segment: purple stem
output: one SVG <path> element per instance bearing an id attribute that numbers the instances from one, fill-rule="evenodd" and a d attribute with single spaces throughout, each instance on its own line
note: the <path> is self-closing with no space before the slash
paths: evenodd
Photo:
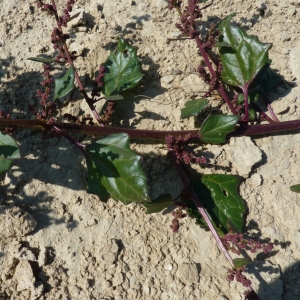
<path id="1" fill-rule="evenodd" d="M 86 154 L 85 150 L 84 150 L 86 146 L 80 143 L 73 138 L 69 135 L 68 134 L 64 134 L 64 138 L 66 138 L 68 140 L 74 145 L 81 150 L 81 151 L 84 155 L 85 157 L 86 155 Z M 62 131 L 61 129 L 56 126 L 53 126 L 53 128 L 56 132 L 61 133 Z"/>
<path id="2" fill-rule="evenodd" d="M 271 106 L 268 102 L 267 107 L 267 108 L 271 116 L 275 122 L 280 122 L 276 115 L 275 114 L 272 108 L 271 107 Z"/>
<path id="3" fill-rule="evenodd" d="M 247 122 L 249 121 L 249 107 L 248 92 L 249 84 L 245 84 L 243 88 L 244 100 L 244 121 Z"/>
<path id="4" fill-rule="evenodd" d="M 144 130 L 140 130 L 124 128 L 103 126 L 104 127 L 97 126 L 85 125 L 69 123 L 53 122 L 53 126 L 63 129 L 69 132 L 76 132 L 82 134 L 86 134 L 98 136 L 107 136 L 111 134 L 122 133 L 127 133 L 131 138 L 136 139 L 151 140 L 164 141 L 167 136 L 171 135 L 175 137 L 184 136 L 190 133 L 192 140 L 200 140 L 199 130 L 173 131 Z M 300 120 L 291 120 L 293 121 L 277 122 L 260 125 L 243 125 L 239 127 L 233 132 L 227 135 L 227 137 L 250 136 L 294 130 L 300 129 Z M 0 127 L 13 126 L 20 128 L 27 128 L 35 130 L 48 130 L 50 125 L 47 125 L 45 121 L 38 120 L 10 119 L 0 119 Z"/>

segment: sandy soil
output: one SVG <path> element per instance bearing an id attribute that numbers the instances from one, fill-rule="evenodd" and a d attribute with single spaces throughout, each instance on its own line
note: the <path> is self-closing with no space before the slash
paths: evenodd
<path id="1" fill-rule="evenodd" d="M 172 218 L 169 214 L 145 215 L 144 209 L 137 205 L 124 206 L 113 201 L 103 204 L 96 197 L 85 192 L 86 170 L 84 160 L 78 151 L 66 141 L 57 139 L 45 140 L 39 135 L 30 135 L 30 131 L 24 130 L 17 133 L 23 158 L 18 160 L 2 181 L 0 188 L 0 299 L 61 299 L 66 300 L 99 299 L 169 299 L 234 300 L 243 299 L 243 287 L 226 281 L 227 262 L 218 249 L 209 233 L 196 226 L 193 220 L 184 219 L 178 235 L 169 230 Z M 81 55 L 76 62 L 80 75 L 90 91 L 92 87 L 90 78 L 115 46 L 117 36 L 122 36 L 136 46 L 145 72 L 141 87 L 126 95 L 126 100 L 118 105 L 113 125 L 152 129 L 194 129 L 194 120 L 180 120 L 180 110 L 191 96 L 200 96 L 207 89 L 194 72 L 201 60 L 192 41 L 167 43 L 167 37 L 176 37 L 178 32 L 174 25 L 177 18 L 175 12 L 169 12 L 163 0 L 122 1 L 78 0 L 76 6 L 84 11 L 85 20 L 69 30 L 71 34 L 70 49 L 76 49 Z M 298 132 L 253 138 L 233 138 L 226 146 L 204 146 L 215 167 L 203 172 L 236 173 L 244 177 L 239 191 L 249 207 L 246 232 L 259 240 L 268 238 L 277 245 L 269 256 L 260 255 L 248 268 L 249 275 L 262 300 L 295 300 L 300 298 L 300 197 L 289 191 L 289 186 L 300 182 L 298 162 L 300 158 L 300 137 Z M 247 1 L 239 0 L 216 1 L 206 10 L 202 30 L 206 30 L 211 22 L 215 22 L 233 12 L 237 13 L 234 20 L 252 34 L 258 35 L 261 41 L 274 43 L 270 53 L 273 69 L 278 71 L 286 80 L 271 93 L 272 106 L 281 121 L 300 118 L 298 93 L 300 80 L 299 38 L 300 10 L 298 1 L 286 0 Z M 0 8 L 0 77 L 0 107 L 12 112 L 14 118 L 29 118 L 28 103 L 37 106 L 36 92 L 42 79 L 41 64 L 26 59 L 40 54 L 53 55 L 49 40 L 54 21 L 35 7 L 35 1 L 2 0 Z M 150 185 L 151 196 L 155 197 L 164 192 L 176 196 L 180 190 L 180 183 L 172 166 L 165 155 L 166 151 L 163 145 L 133 144 L 133 148 L 141 154 Z M 69 112 L 80 116 L 88 108 L 76 89 L 60 104 L 60 114 Z M 212 111 L 227 110 L 218 99 L 210 99 Z M 66 1 L 58 0 L 58 5 L 61 9 Z"/>

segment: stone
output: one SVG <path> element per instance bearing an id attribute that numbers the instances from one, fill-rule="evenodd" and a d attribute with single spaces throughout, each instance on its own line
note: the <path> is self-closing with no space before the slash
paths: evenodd
<path id="1" fill-rule="evenodd" d="M 75 9 L 71 14 L 71 19 L 68 23 L 68 26 L 73 27 L 81 26 L 86 24 L 86 18 L 84 9 Z"/>
<path id="2" fill-rule="evenodd" d="M 15 272 L 13 279 L 17 282 L 17 291 L 21 291 L 27 289 L 34 289 L 35 278 L 34 277 L 32 269 L 30 263 L 26 260 L 21 260 L 17 266 Z"/>
<path id="3" fill-rule="evenodd" d="M 176 273 L 176 274 L 179 278 L 180 279 L 186 283 L 190 284 L 195 283 L 197 283 L 199 280 L 199 273 L 197 267 L 195 263 L 183 263 L 178 265 L 178 269 Z"/>
<path id="4" fill-rule="evenodd" d="M 231 157 L 233 167 L 240 176 L 247 177 L 251 171 L 252 167 L 257 163 L 261 161 L 262 157 L 262 153 L 260 149 L 254 144 L 250 137 L 239 137 L 237 138 L 231 138 L 230 141 L 229 146 L 226 146 L 226 151 Z"/>

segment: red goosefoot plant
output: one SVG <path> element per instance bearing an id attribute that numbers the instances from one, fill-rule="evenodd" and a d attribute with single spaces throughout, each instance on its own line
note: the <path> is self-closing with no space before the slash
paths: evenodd
<path id="1" fill-rule="evenodd" d="M 0 173 L 7 171 L 11 166 L 14 160 L 20 158 L 18 145 L 13 136 L 18 127 L 41 131 L 45 138 L 57 137 L 67 139 L 81 151 L 86 161 L 88 175 L 87 192 L 98 196 L 100 200 L 105 202 L 110 198 L 125 204 L 136 202 L 141 203 L 146 209 L 146 213 L 157 213 L 175 204 L 176 208 L 172 213 L 174 217 L 171 228 L 174 232 L 178 231 L 181 217 L 189 216 L 195 218 L 198 224 L 210 230 L 218 246 L 225 256 L 230 265 L 227 275 L 228 280 L 240 282 L 245 288 L 245 299 L 260 299 L 252 287 L 251 282 L 243 273 L 250 260 L 242 257 L 233 259 L 229 252 L 240 255 L 243 251 L 248 250 L 253 253 L 258 251 L 269 252 L 273 246 L 245 238 L 242 233 L 244 228 L 246 210 L 244 201 L 240 197 L 237 191 L 240 180 L 238 176 L 223 174 L 196 175 L 187 167 L 191 164 L 199 164 L 204 167 L 206 163 L 206 159 L 193 153 L 187 146 L 192 143 L 204 143 L 219 144 L 226 143 L 228 137 L 258 135 L 296 129 L 300 127 L 300 120 L 280 122 L 272 111 L 267 94 L 283 79 L 270 68 L 271 61 L 267 55 L 273 44 L 259 42 L 257 37 L 247 35 L 246 31 L 231 22 L 232 14 L 217 24 L 212 25 L 204 37 L 197 28 L 205 7 L 198 6 L 207 1 L 188 0 L 185 7 L 182 0 L 168 0 L 169 9 L 178 11 L 180 21 L 175 25 L 186 38 L 193 39 L 206 65 L 198 68 L 199 76 L 208 84 L 208 91 L 202 98 L 187 101 L 181 112 L 181 118 L 197 116 L 207 108 L 208 104 L 206 97 L 217 91 L 229 108 L 231 115 L 209 115 L 198 130 L 174 131 L 136 130 L 110 126 L 110 118 L 114 111 L 115 102 L 123 99 L 122 92 L 138 85 L 143 76 L 137 56 L 137 50 L 121 38 L 118 39 L 116 50 L 112 52 L 96 73 L 92 93 L 88 94 L 79 77 L 74 64 L 76 52 L 69 53 L 66 41 L 71 37 L 63 31 L 70 19 L 74 0 L 69 0 L 61 17 L 58 13 L 55 2 L 51 0 L 49 4 L 37 0 L 37 6 L 49 15 L 54 16 L 57 24 L 51 34 L 51 42 L 57 54 L 52 58 L 43 58 L 37 57 L 28 59 L 43 63 L 44 72 L 43 89 L 37 91 L 37 96 L 40 100 L 39 107 L 28 106 L 34 119 L 11 119 L 10 114 L 0 110 Z M 129 138 L 143 140 L 154 140 L 166 143 L 169 158 L 173 162 L 182 183 L 182 191 L 174 200 L 169 193 L 152 200 L 149 195 L 146 176 L 140 164 L 140 157 L 130 150 Z M 57 100 L 68 94 L 74 87 L 75 80 L 93 116 L 87 115 L 81 119 L 69 114 L 64 115 L 66 122 L 56 122 Z M 72 133 L 88 134 L 97 138 L 90 143 L 82 144 L 73 137 Z M 66 65 L 66 71 L 62 77 L 54 80 L 51 74 L 55 64 Z M 100 113 L 95 109 L 95 103 L 104 98 L 105 102 Z M 296 191 L 300 189 L 298 185 L 291 188 Z"/>

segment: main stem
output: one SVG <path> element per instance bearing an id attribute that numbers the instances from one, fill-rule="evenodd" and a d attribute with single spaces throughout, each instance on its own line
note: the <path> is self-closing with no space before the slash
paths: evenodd
<path id="1" fill-rule="evenodd" d="M 176 137 L 190 135 L 192 140 L 198 141 L 202 140 L 199 134 L 199 130 L 173 131 L 143 130 L 132 129 L 116 127 L 102 126 L 104 127 L 58 122 L 53 122 L 53 125 L 60 129 L 63 129 L 69 132 L 99 136 L 107 136 L 111 134 L 122 133 L 126 133 L 133 139 L 151 140 L 164 142 L 166 137 L 169 135 Z M 292 120 L 294 121 L 278 122 L 269 124 L 257 125 L 243 125 L 239 127 L 233 132 L 227 135 L 229 137 L 252 136 L 287 131 L 296 130 L 300 129 L 300 120 Z M 36 120 L 12 119 L 0 119 L 0 127 L 14 126 L 18 128 L 37 130 L 48 130 L 52 125 L 47 125 L 45 121 L 34 119 Z"/>

